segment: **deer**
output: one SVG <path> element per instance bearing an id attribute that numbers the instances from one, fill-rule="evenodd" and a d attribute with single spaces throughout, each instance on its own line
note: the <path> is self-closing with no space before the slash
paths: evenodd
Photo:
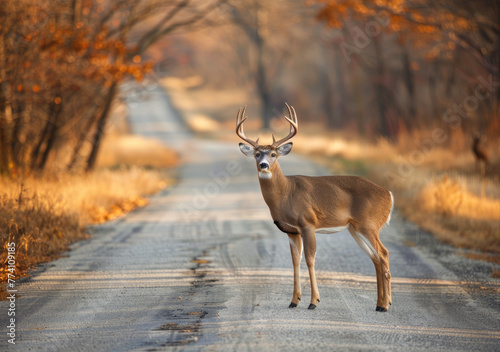
<path id="1" fill-rule="evenodd" d="M 245 114 L 246 106 L 239 109 L 236 119 L 236 134 L 246 143 L 239 143 L 240 150 L 246 156 L 255 158 L 261 191 L 265 202 L 269 208 L 271 216 L 278 229 L 288 235 L 290 246 L 294 276 L 293 294 L 289 308 L 296 308 L 301 300 L 300 263 L 304 252 L 310 280 L 311 294 L 309 309 L 315 309 L 320 299 L 315 271 L 316 241 L 315 234 L 331 234 L 347 229 L 360 247 L 371 259 L 375 267 L 377 282 L 377 297 L 376 312 L 387 312 L 391 303 L 391 275 L 389 265 L 389 253 L 380 240 L 379 233 L 382 227 L 389 223 L 394 205 L 393 193 L 361 176 L 284 176 L 277 159 L 289 154 L 294 143 L 289 141 L 298 133 L 298 121 L 295 109 L 286 104 L 289 116 L 283 116 L 290 126 L 289 135 L 277 141 L 272 133 L 273 144 L 261 145 L 258 138 L 254 141 L 245 136 L 243 125 L 247 118 Z"/>
<path id="2" fill-rule="evenodd" d="M 484 176 L 487 166 L 488 168 L 489 160 L 488 154 L 482 143 L 482 139 L 480 134 L 476 133 L 473 138 L 472 151 L 474 155 L 476 162 L 476 169 L 479 167 L 481 174 Z M 481 162 L 483 162 L 484 166 L 485 167 L 482 167 Z"/>

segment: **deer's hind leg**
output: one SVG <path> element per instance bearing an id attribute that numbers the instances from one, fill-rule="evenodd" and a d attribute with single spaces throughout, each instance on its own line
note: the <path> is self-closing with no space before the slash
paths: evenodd
<path id="1" fill-rule="evenodd" d="M 357 227 L 351 224 L 349 227 L 349 231 L 360 247 L 371 259 L 375 267 L 377 279 L 377 304 L 376 311 L 386 312 L 388 310 L 388 306 L 392 303 L 391 295 L 390 280 L 391 277 L 389 265 L 389 255 L 388 250 L 384 247 L 379 238 L 379 230 L 376 230 L 365 227 Z"/>
<path id="2" fill-rule="evenodd" d="M 288 234 L 290 245 L 292 260 L 294 271 L 294 287 L 292 300 L 288 308 L 293 308 L 297 306 L 301 298 L 300 273 L 300 264 L 302 257 L 302 239 L 300 234 Z"/>
<path id="3" fill-rule="evenodd" d="M 301 230 L 301 234 L 304 248 L 304 252 L 305 258 L 309 273 L 311 289 L 311 300 L 308 309 L 315 309 L 320 299 L 315 272 L 316 241 L 314 228 L 306 228 Z"/>

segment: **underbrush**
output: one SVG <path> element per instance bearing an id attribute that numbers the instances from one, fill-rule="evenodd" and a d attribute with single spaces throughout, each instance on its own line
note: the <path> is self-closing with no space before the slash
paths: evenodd
<path id="1" fill-rule="evenodd" d="M 105 140 L 103 147 L 104 154 L 99 157 L 96 171 L 86 174 L 67 174 L 37 178 L 32 177 L 21 180 L 0 178 L 0 246 L 5 249 L 0 255 L 1 262 L 6 264 L 8 243 L 15 243 L 16 251 L 16 267 L 15 276 L 18 278 L 26 275 L 28 270 L 37 264 L 51 260 L 59 256 L 72 242 L 89 237 L 85 232 L 86 225 L 100 223 L 113 219 L 148 203 L 147 197 L 170 185 L 174 182 L 165 168 L 173 166 L 178 162 L 176 154 L 158 142 L 135 136 L 126 135 Z M 4 284 L 7 280 L 7 264 L 0 267 L 0 282 Z"/>
<path id="2" fill-rule="evenodd" d="M 482 187 L 476 183 L 481 182 L 474 178 L 457 175 L 446 175 L 438 177 L 431 178 L 413 190 L 403 189 L 395 190 L 399 197 L 398 206 L 403 215 L 423 228 L 431 232 L 440 240 L 459 248 L 474 250 L 479 252 L 467 254 L 474 259 L 481 259 L 500 264 L 500 199 L 473 193 L 472 189 Z"/>
<path id="3" fill-rule="evenodd" d="M 15 269 L 14 276 L 16 280 L 20 277 L 25 276 L 27 271 L 37 263 L 48 261 L 66 248 L 70 243 L 85 237 L 79 217 L 77 213 L 70 212 L 63 208 L 60 201 L 52 197 L 48 198 L 22 188 L 13 194 L 3 194 L 0 198 L 0 227 L 2 231 L 0 235 L 0 244 L 4 249 L 1 254 L 2 265 L 0 269 L 0 282 L 5 283 L 7 279 L 7 250 L 10 243 L 14 243 L 16 249 L 15 260 Z M 2 181 L 2 188 L 7 185 Z M 13 185 L 7 186 L 18 187 Z"/>

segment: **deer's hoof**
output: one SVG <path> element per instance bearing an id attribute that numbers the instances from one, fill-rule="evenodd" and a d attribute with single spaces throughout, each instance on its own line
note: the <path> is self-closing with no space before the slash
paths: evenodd
<path id="1" fill-rule="evenodd" d="M 311 303 L 308 308 L 308 309 L 312 310 L 316 308 L 316 305 Z"/>
<path id="2" fill-rule="evenodd" d="M 291 302 L 289 306 L 289 308 L 293 308 L 297 307 L 297 304 L 296 304 L 292 302 Z"/>
<path id="3" fill-rule="evenodd" d="M 385 308 L 378 306 L 376 306 L 376 311 L 382 312 L 386 312 L 389 311 Z"/>

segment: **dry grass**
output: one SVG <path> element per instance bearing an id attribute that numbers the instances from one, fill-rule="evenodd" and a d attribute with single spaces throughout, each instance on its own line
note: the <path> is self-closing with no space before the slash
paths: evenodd
<path id="1" fill-rule="evenodd" d="M 3 194 L 0 198 L 0 226 L 2 230 L 0 240 L 1 247 L 5 249 L 0 256 L 2 263 L 6 262 L 8 243 L 14 242 L 16 249 L 16 266 L 15 277 L 18 278 L 26 275 L 27 270 L 31 268 L 37 263 L 49 260 L 65 249 L 72 242 L 85 237 L 78 214 L 70 212 L 63 208 L 59 200 L 52 197 L 48 198 L 19 187 L 13 183 L 9 184 L 3 180 L 2 189 L 8 186 L 11 191 L 17 190 L 15 193 Z M 0 270 L 0 282 L 5 283 L 7 278 L 7 266 L 3 264 Z M 0 297 L 4 296 L 0 289 Z"/>
<path id="2" fill-rule="evenodd" d="M 486 220 L 495 219 L 500 217 L 500 200 L 477 196 L 467 190 L 466 179 L 453 178 L 445 176 L 438 179 L 434 179 L 428 182 L 418 195 L 417 200 L 421 207 L 430 212 L 436 213 L 443 217 L 453 218 L 454 217 L 467 218 L 477 220 Z"/>
<path id="3" fill-rule="evenodd" d="M 170 149 L 166 148 L 164 144 L 159 141 L 154 139 L 150 139 L 136 135 L 113 135 L 106 138 L 103 142 L 103 144 L 97 160 L 97 165 L 101 167 L 115 167 L 121 165 L 131 165 L 149 168 L 168 168 L 177 164 L 179 160 L 177 154 Z"/>
<path id="4" fill-rule="evenodd" d="M 413 192 L 407 192 L 407 196 L 402 195 L 399 207 L 405 216 L 422 227 L 432 232 L 441 240 L 457 247 L 483 251 L 493 255 L 481 257 L 500 264 L 500 200 L 477 195 L 468 190 L 467 183 L 474 182 L 463 177 L 445 176 L 428 180 L 423 187 Z"/>
<path id="5" fill-rule="evenodd" d="M 126 135 L 107 137 L 103 143 L 103 148 L 99 157 L 97 170 L 89 174 L 67 174 L 42 178 L 29 178 L 22 180 L 0 179 L 0 247 L 7 249 L 7 243 L 16 242 L 16 277 L 25 276 L 28 270 L 37 264 L 55 258 L 73 242 L 87 237 L 85 230 L 85 225 L 100 223 L 120 216 L 138 207 L 148 203 L 147 197 L 173 183 L 173 179 L 167 175 L 165 168 L 175 165 L 178 161 L 176 154 L 157 141 L 147 139 L 137 136 Z M 6 265 L 0 268 L 0 282 L 6 282 Z M 5 262 L 7 250 L 0 254 L 0 261 Z"/>

